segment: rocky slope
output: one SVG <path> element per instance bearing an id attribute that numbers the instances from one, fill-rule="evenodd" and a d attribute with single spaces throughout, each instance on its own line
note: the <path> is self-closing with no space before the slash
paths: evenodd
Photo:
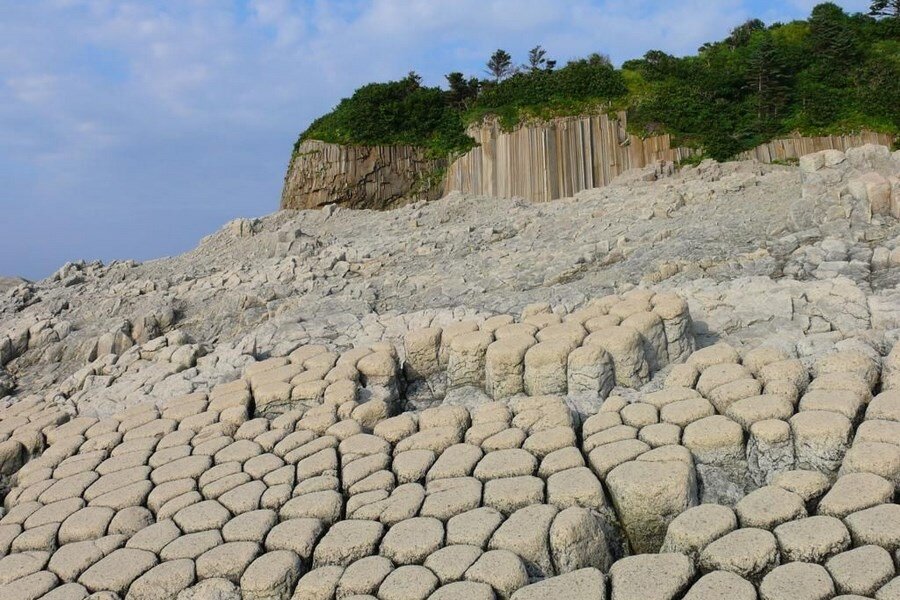
<path id="1" fill-rule="evenodd" d="M 17 277 L 8 277 L 0 276 L 0 293 L 5 293 L 11 289 L 23 284 L 27 283 L 24 279 Z"/>
<path id="2" fill-rule="evenodd" d="M 868 146 L 805 156 L 799 168 L 710 162 L 658 181 L 630 171 L 608 187 L 543 204 L 456 194 L 386 212 L 326 208 L 233 221 L 185 255 L 150 262 L 70 263 L 45 281 L 17 285 L 0 298 L 0 478 L 5 510 L 0 522 L 0 598 L 107 599 L 510 598 L 638 599 L 898 597 L 900 446 L 900 323 L 900 154 Z"/>

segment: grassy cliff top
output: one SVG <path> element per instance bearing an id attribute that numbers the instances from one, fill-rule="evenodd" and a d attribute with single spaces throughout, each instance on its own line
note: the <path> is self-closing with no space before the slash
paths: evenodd
<path id="1" fill-rule="evenodd" d="M 776 137 L 795 132 L 811 135 L 848 133 L 865 129 L 891 133 L 900 132 L 900 14 L 878 18 L 861 14 L 850 15 L 832 3 L 816 5 L 808 19 L 768 25 L 753 19 L 735 28 L 725 40 L 704 44 L 695 55 L 676 57 L 654 49 L 616 69 L 599 53 L 557 67 L 538 46 L 530 53 L 528 66 L 513 67 L 512 57 L 499 49 L 488 64 L 492 79 L 468 78 L 459 72 L 447 75 L 447 89 L 423 86 L 415 72 L 398 81 L 367 84 L 310 125 L 298 138 L 354 145 L 417 145 L 439 156 L 464 152 L 475 144 L 465 133 L 466 126 L 494 115 L 506 129 L 526 119 L 577 115 L 627 109 L 631 132 L 640 135 L 672 133 L 677 144 L 701 148 L 705 155 L 722 160 Z"/>

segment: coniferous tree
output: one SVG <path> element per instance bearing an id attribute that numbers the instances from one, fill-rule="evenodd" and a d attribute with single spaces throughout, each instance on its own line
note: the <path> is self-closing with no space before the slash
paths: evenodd
<path id="1" fill-rule="evenodd" d="M 404 81 L 408 82 L 411 86 L 411 87 L 415 88 L 420 87 L 422 82 L 422 78 L 417 72 L 413 71 L 409 71 Z"/>
<path id="2" fill-rule="evenodd" d="M 752 34 L 756 31 L 765 30 L 765 23 L 759 19 L 750 19 L 733 29 L 728 37 L 725 41 L 732 49 L 746 45 L 750 42 Z"/>
<path id="3" fill-rule="evenodd" d="M 474 77 L 467 79 L 462 72 L 452 72 L 445 76 L 449 89 L 447 93 L 448 100 L 452 106 L 463 109 L 467 109 L 477 96 L 480 87 L 480 83 L 478 79 Z"/>
<path id="4" fill-rule="evenodd" d="M 756 97 L 757 121 L 759 126 L 765 129 L 778 118 L 781 107 L 786 103 L 788 86 L 786 82 L 787 76 L 770 33 L 766 31 L 760 31 L 749 40 L 750 52 L 747 63 L 748 71 L 748 82 L 752 92 Z"/>
<path id="5" fill-rule="evenodd" d="M 528 64 L 522 68 L 535 72 L 543 70 L 551 71 L 555 68 L 557 61 L 546 58 L 547 51 L 540 45 L 537 45 L 529 51 Z"/>
<path id="6" fill-rule="evenodd" d="M 508 52 L 502 49 L 498 49 L 492 55 L 487 63 L 487 72 L 497 83 L 514 73 L 515 69 L 512 63 L 512 57 Z"/>
<path id="7" fill-rule="evenodd" d="M 853 32 L 848 25 L 846 12 L 834 3 L 828 2 L 815 6 L 809 20 L 810 34 L 814 52 L 830 61 L 833 66 L 852 64 L 856 58 L 856 50 Z"/>

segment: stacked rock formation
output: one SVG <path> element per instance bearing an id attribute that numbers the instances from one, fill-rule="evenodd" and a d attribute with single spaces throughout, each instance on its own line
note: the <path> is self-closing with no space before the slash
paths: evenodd
<path id="1" fill-rule="evenodd" d="M 656 184 L 635 178 L 565 202 L 541 204 L 456 197 L 382 213 L 323 210 L 279 213 L 261 220 L 236 220 L 187 255 L 146 263 L 71 263 L 43 282 L 18 282 L 0 297 L 0 600 L 425 600 L 430 599 L 737 600 L 900 599 L 900 342 L 900 154 L 868 147 L 805 157 L 798 169 L 704 163 Z"/>
<path id="2" fill-rule="evenodd" d="M 532 396 L 550 394 L 586 395 L 592 398 L 606 398 L 614 386 L 640 387 L 649 381 L 651 374 L 673 362 L 681 360 L 692 351 L 694 343 L 691 319 L 686 302 L 675 294 L 658 294 L 640 288 L 620 296 L 611 295 L 589 302 L 586 306 L 563 316 L 554 313 L 546 303 L 526 306 L 518 323 L 511 315 L 496 315 L 479 324 L 473 321 L 454 323 L 444 328 L 431 327 L 412 331 L 405 336 L 406 376 L 413 389 L 409 395 L 427 400 L 443 400 L 448 390 L 469 386 L 477 387 L 496 400 L 523 393 Z"/>
<path id="3" fill-rule="evenodd" d="M 70 415 L 37 398 L 12 403 L 0 415 L 2 466 L 12 485 L 0 524 L 0 597 L 18 600 L 280 599 L 374 598 L 385 600 L 476 598 L 526 600 L 557 596 L 581 600 L 756 598 L 770 600 L 843 597 L 896 598 L 900 584 L 894 566 L 900 555 L 900 509 L 893 501 L 900 479 L 900 347 L 884 359 L 864 344 L 834 350 L 808 366 L 785 351 L 766 345 L 742 353 L 725 342 L 691 352 L 690 316 L 679 297 L 637 290 L 622 296 L 603 297 L 567 314 L 531 305 L 518 320 L 506 315 L 407 333 L 403 349 L 384 342 L 339 353 L 315 344 L 248 365 L 240 379 L 160 404 L 141 404 L 106 419 Z M 404 411 L 418 382 L 444 391 L 444 402 L 426 409 Z M 651 367 L 666 369 L 664 385 L 655 391 L 631 391 L 647 381 Z M 597 398 L 592 415 L 578 398 L 585 393 Z"/>

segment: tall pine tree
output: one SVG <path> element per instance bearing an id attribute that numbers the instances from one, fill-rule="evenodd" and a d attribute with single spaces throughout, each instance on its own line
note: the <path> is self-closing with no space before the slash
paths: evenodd
<path id="1" fill-rule="evenodd" d="M 754 33 L 749 43 L 749 55 L 747 63 L 748 71 L 748 84 L 752 93 L 755 97 L 757 126 L 763 130 L 767 130 L 779 118 L 782 107 L 787 103 L 789 86 L 786 71 L 770 31 L 762 30 Z"/>

